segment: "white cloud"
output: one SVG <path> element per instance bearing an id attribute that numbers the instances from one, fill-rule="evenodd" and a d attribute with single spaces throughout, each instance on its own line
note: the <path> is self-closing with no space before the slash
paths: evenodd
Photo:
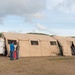
<path id="1" fill-rule="evenodd" d="M 3 20 L 4 19 L 0 18 L 0 24 L 3 25 Z"/>
<path id="2" fill-rule="evenodd" d="M 40 20 L 44 20 L 45 18 L 44 14 L 42 12 L 38 12 L 31 15 L 30 13 L 30 15 L 26 15 L 25 18 L 25 22 L 28 22 L 33 23 L 33 21 L 35 18 Z"/>
<path id="3" fill-rule="evenodd" d="M 2 18 L 9 15 L 13 15 L 24 16 L 24 17 L 29 15 L 31 17 L 30 15 L 32 15 L 38 12 L 40 12 L 46 8 L 46 2 L 45 1 L 47 0 L 0 0 L 0 18 Z"/>
<path id="4" fill-rule="evenodd" d="M 51 0 L 53 1 L 48 0 L 47 3 L 47 9 L 50 10 L 56 10 L 66 13 L 75 13 L 75 0 Z"/>
<path id="5" fill-rule="evenodd" d="M 0 10 L 1 10 L 0 14 L 6 15 L 6 14 L 10 15 L 9 14 L 11 15 L 12 14 L 16 15 L 14 14 L 19 15 L 32 14 L 42 10 L 45 8 L 45 0 L 0 0 Z"/>
<path id="6" fill-rule="evenodd" d="M 43 20 L 44 18 L 44 17 L 43 13 L 38 13 L 40 12 L 33 14 L 34 19 L 35 18 L 39 18 L 37 19 Z"/>
<path id="7" fill-rule="evenodd" d="M 58 7 L 56 8 L 59 12 L 60 11 L 67 13 L 75 13 L 75 0 L 64 0 L 63 2 L 56 6 Z"/>
<path id="8" fill-rule="evenodd" d="M 55 8 L 60 11 L 64 11 L 75 12 L 74 7 L 75 9 L 75 0 L 0 0 L 0 18 L 3 17 L 10 15 L 14 15 L 25 16 L 29 16 L 33 15 L 35 17 L 39 18 L 43 15 L 38 12 L 40 12 L 46 8 L 46 6 L 48 10 L 49 9 L 50 10 Z"/>
<path id="9" fill-rule="evenodd" d="M 48 29 L 46 27 L 38 23 L 37 22 L 36 26 L 38 30 L 42 31 L 46 31 Z"/>
<path id="10" fill-rule="evenodd" d="M 32 32 L 34 33 L 38 33 L 41 32 L 37 29 L 33 29 Z"/>
<path id="11" fill-rule="evenodd" d="M 47 9 L 50 10 L 54 8 L 58 5 L 64 1 L 65 0 L 47 0 Z"/>
<path id="12" fill-rule="evenodd" d="M 39 32 L 48 34 L 53 35 L 57 35 L 59 34 L 55 31 L 47 27 L 45 27 L 45 26 L 38 23 L 36 25 L 36 29 L 33 30 L 36 32 L 37 32 L 41 33 Z"/>
<path id="13" fill-rule="evenodd" d="M 51 29 L 51 31 L 56 32 L 56 35 L 67 36 L 75 36 L 74 33 L 75 35 L 75 30 L 73 29 Z"/>

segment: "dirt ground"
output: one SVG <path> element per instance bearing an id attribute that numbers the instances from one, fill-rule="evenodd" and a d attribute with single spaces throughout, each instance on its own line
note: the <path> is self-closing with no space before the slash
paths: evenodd
<path id="1" fill-rule="evenodd" d="M 14 61 L 9 59 L 9 57 L 4 57 L 0 56 L 0 75 L 75 75 L 75 57 L 37 57 L 25 58 L 21 58 L 18 60 L 14 60 Z"/>

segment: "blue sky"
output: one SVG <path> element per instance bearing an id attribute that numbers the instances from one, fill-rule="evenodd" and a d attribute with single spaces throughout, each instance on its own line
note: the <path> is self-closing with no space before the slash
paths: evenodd
<path id="1" fill-rule="evenodd" d="M 52 35 L 70 36 L 75 36 L 75 0 L 0 0 L 0 32 L 15 32 L 24 33 L 33 32 L 44 33 Z"/>

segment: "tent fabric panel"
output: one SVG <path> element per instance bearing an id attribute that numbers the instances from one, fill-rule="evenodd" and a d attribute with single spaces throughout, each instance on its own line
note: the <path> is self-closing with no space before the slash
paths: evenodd
<path id="1" fill-rule="evenodd" d="M 40 44 L 41 48 L 42 56 L 50 56 L 50 54 L 49 43 L 46 41 L 41 41 Z"/>
<path id="2" fill-rule="evenodd" d="M 20 49 L 19 51 L 20 57 L 26 57 L 30 56 L 29 43 L 29 41 L 19 41 Z"/>
<path id="3" fill-rule="evenodd" d="M 31 42 L 30 45 L 30 56 L 41 56 L 41 53 L 40 44 L 38 40 L 39 45 L 31 45 Z"/>

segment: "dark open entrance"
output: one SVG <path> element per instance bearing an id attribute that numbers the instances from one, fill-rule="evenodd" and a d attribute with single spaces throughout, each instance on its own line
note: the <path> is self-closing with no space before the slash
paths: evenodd
<path id="1" fill-rule="evenodd" d="M 4 37 L 5 43 L 5 49 L 4 56 L 7 56 L 8 53 L 6 45 L 6 39 Z"/>
<path id="2" fill-rule="evenodd" d="M 5 44 L 5 49 L 4 56 L 8 56 L 6 55 L 8 54 L 6 45 Z"/>
<path id="3" fill-rule="evenodd" d="M 73 41 L 72 42 L 71 49 L 72 55 L 75 55 L 75 47 Z"/>
<path id="4" fill-rule="evenodd" d="M 62 56 L 63 56 L 63 50 L 61 44 L 60 45 L 59 41 L 57 41 L 60 52 L 59 55 Z"/>

